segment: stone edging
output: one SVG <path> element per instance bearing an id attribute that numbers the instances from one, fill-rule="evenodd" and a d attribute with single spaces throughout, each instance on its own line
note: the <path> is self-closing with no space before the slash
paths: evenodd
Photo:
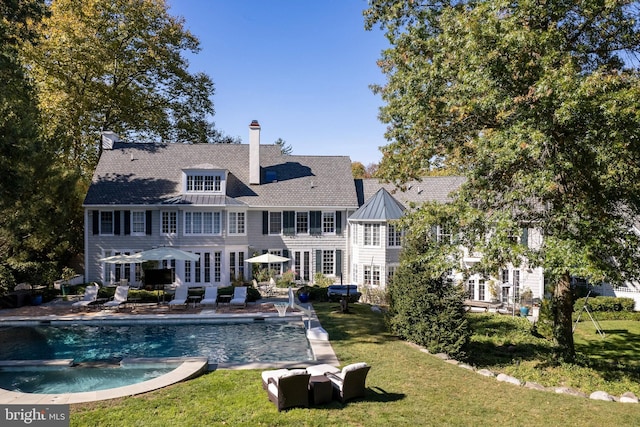
<path id="1" fill-rule="evenodd" d="M 496 378 L 497 381 L 503 382 L 522 387 L 535 390 L 551 392 L 592 399 L 592 400 L 611 401 L 626 403 L 640 403 L 638 398 L 633 392 L 626 392 L 619 396 L 614 396 L 602 391 L 595 391 L 588 395 L 580 390 L 568 387 L 546 387 L 534 382 L 524 381 L 502 373 L 497 374 L 487 369 L 478 369 L 468 364 L 450 358 L 447 354 L 443 353 L 432 354 L 426 349 L 413 343 L 408 343 L 426 354 L 430 354 L 448 363 L 479 374 L 486 377 Z"/>

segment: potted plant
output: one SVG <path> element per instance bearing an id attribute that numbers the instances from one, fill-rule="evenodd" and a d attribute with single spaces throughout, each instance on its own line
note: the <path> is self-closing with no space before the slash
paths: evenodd
<path id="1" fill-rule="evenodd" d="M 533 299 L 533 294 L 530 288 L 526 288 L 522 293 L 520 297 L 520 312 L 522 317 L 528 316 L 531 306 Z"/>
<path id="2" fill-rule="evenodd" d="M 305 285 L 298 289 L 297 294 L 298 300 L 302 303 L 307 303 L 309 300 L 309 288 Z"/>

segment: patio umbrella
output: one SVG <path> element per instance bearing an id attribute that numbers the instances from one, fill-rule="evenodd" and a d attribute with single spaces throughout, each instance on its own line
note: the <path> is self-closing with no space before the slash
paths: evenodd
<path id="1" fill-rule="evenodd" d="M 135 256 L 142 261 L 151 261 L 172 260 L 170 259 L 189 261 L 195 261 L 199 260 L 199 256 L 195 254 L 177 249 L 172 247 L 160 247 L 145 251 L 135 254 Z"/>
<path id="2" fill-rule="evenodd" d="M 115 255 L 103 258 L 98 261 L 113 264 L 120 264 L 141 263 L 144 261 L 137 256 L 138 254 L 129 255 L 123 254 L 118 254 L 120 255 Z"/>
<path id="3" fill-rule="evenodd" d="M 262 263 L 260 264 L 269 263 L 280 263 L 289 261 L 291 259 L 274 254 L 266 253 L 261 255 L 246 259 L 246 262 L 255 263 Z"/>

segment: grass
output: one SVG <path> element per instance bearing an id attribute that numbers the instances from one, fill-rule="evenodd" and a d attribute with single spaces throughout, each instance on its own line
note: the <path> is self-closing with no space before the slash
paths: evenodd
<path id="1" fill-rule="evenodd" d="M 278 413 L 261 388 L 260 371 L 216 371 L 190 381 L 140 396 L 71 406 L 71 426 L 214 426 L 221 425 L 244 426 L 462 426 L 476 425 L 597 426 L 637 425 L 640 421 L 640 405 L 603 402 L 526 389 L 499 382 L 444 362 L 388 335 L 385 330 L 381 315 L 370 311 L 367 305 L 351 304 L 349 314 L 340 313 L 336 303 L 314 304 L 320 320 L 329 333 L 332 345 L 343 364 L 364 360 L 372 365 L 367 381 L 368 391 L 366 398 L 342 405 L 336 402 L 321 407 L 294 409 Z M 526 339 L 517 332 L 494 347 L 508 348 L 518 338 L 522 347 Z M 486 350 L 491 348 L 488 338 L 492 334 L 485 328 L 484 339 L 477 342 Z M 544 346 L 534 343 L 528 348 L 544 353 Z M 497 359 L 487 357 L 485 363 L 494 363 Z"/>
<path id="2" fill-rule="evenodd" d="M 531 326 L 526 319 L 516 317 L 478 314 L 470 316 L 470 321 L 475 332 L 471 344 L 471 363 L 475 366 L 512 375 L 522 380 L 536 382 L 547 387 L 565 386 L 579 389 L 588 394 L 599 389 L 618 396 L 625 392 L 630 391 L 640 397 L 640 362 L 637 357 L 640 353 L 640 322 L 629 320 L 599 322 L 607 336 L 603 340 L 590 320 L 579 323 L 574 335 L 577 357 L 576 364 L 558 364 L 551 359 L 552 349 L 551 344 L 548 340 L 531 335 Z"/>

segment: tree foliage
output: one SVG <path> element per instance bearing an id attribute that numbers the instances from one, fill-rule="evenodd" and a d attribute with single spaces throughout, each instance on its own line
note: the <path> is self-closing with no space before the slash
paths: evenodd
<path id="1" fill-rule="evenodd" d="M 388 128 L 379 175 L 396 183 L 417 178 L 440 166 L 458 169 L 468 177 L 455 202 L 459 210 L 453 225 L 463 234 L 467 246 L 483 250 L 487 272 L 506 262 L 520 263 L 524 259 L 543 268 L 553 287 L 551 304 L 559 357 L 572 360 L 574 353 L 571 331 L 571 309 L 570 276 L 617 282 L 638 276 L 638 238 L 629 225 L 640 212 L 640 84 L 635 58 L 639 50 L 638 1 L 603 2 L 598 0 L 575 2 L 528 0 L 521 1 L 415 2 L 372 0 L 365 14 L 367 27 L 383 26 L 391 45 L 379 62 L 388 80 L 384 85 L 374 87 L 386 103 L 379 115 Z M 517 248 L 512 239 L 522 228 L 536 226 L 545 236 L 541 246 L 528 251 Z"/>
<path id="2" fill-rule="evenodd" d="M 199 40 L 187 30 L 182 19 L 169 15 L 165 1 L 161 0 L 53 0 L 51 4 L 51 16 L 43 20 L 39 30 L 42 38 L 26 50 L 26 57 L 40 94 L 40 105 L 43 112 L 48 139 L 58 142 L 58 153 L 68 167 L 77 167 L 89 177 L 97 160 L 96 150 L 102 130 L 111 130 L 122 136 L 147 141 L 160 140 L 174 142 L 212 142 L 222 137 L 209 120 L 214 111 L 212 100 L 214 89 L 211 79 L 203 73 L 190 73 L 184 52 L 198 52 Z"/>
<path id="3" fill-rule="evenodd" d="M 80 249 L 82 234 L 75 218 L 82 218 L 79 191 L 73 173 L 55 165 L 55 157 L 42 134 L 41 116 L 37 104 L 37 94 L 24 72 L 24 67 L 19 54 L 24 44 L 37 40 L 35 25 L 46 13 L 45 1 L 16 1 L 0 3 L 0 276 L 0 291 L 11 290 L 15 282 L 26 281 L 37 284 L 49 283 L 61 265 Z"/>
<path id="4" fill-rule="evenodd" d="M 279 146 L 280 148 L 281 154 L 286 155 L 291 155 L 293 150 L 291 145 L 286 143 L 286 141 L 281 138 L 279 138 L 275 141 L 275 145 Z"/>

